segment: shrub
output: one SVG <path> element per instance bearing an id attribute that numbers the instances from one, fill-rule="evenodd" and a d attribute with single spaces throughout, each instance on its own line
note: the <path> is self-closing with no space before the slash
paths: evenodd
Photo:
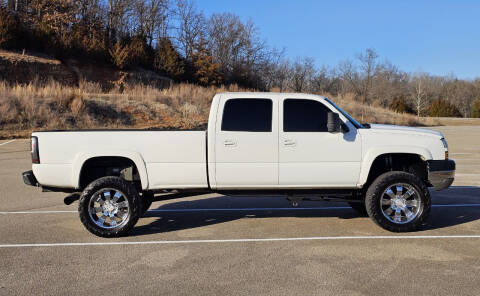
<path id="1" fill-rule="evenodd" d="M 21 46 L 20 42 L 22 33 L 22 27 L 20 22 L 18 18 L 14 16 L 10 13 L 4 8 L 0 6 L 0 48 L 10 49 L 17 48 Z"/>
<path id="2" fill-rule="evenodd" d="M 134 36 L 129 42 L 129 62 L 130 66 L 142 66 L 150 69 L 153 62 L 153 53 L 145 38 L 141 36 Z"/>
<path id="3" fill-rule="evenodd" d="M 476 118 L 480 118 L 480 98 L 478 99 L 477 99 L 474 103 L 472 107 L 472 117 Z"/>
<path id="4" fill-rule="evenodd" d="M 389 106 L 389 108 L 398 113 L 414 113 L 413 109 L 409 104 L 405 98 L 406 97 L 400 96 L 402 97 L 395 97 L 392 101 Z"/>
<path id="5" fill-rule="evenodd" d="M 439 98 L 435 100 L 434 100 L 429 107 L 428 114 L 429 116 L 434 117 L 461 117 L 462 115 L 456 106 L 445 100 L 440 98 Z"/>
<path id="6" fill-rule="evenodd" d="M 159 41 L 158 47 L 155 58 L 154 67 L 157 70 L 170 77 L 174 79 L 178 79 L 184 74 L 185 70 L 185 64 L 180 55 L 173 46 L 171 42 L 168 38 L 164 38 Z"/>
<path id="7" fill-rule="evenodd" d="M 112 61 L 114 65 L 121 69 L 124 69 L 128 66 L 129 60 L 130 49 L 128 45 L 123 45 L 119 42 L 117 42 L 109 51 Z"/>

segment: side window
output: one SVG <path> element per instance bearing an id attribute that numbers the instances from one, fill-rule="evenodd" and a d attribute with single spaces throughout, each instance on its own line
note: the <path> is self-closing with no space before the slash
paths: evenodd
<path id="1" fill-rule="evenodd" d="M 283 105 L 284 114 L 283 117 L 283 132 L 327 132 L 327 115 L 330 110 L 325 105 L 318 101 L 305 99 L 285 99 Z"/>
<path id="2" fill-rule="evenodd" d="M 272 132 L 272 101 L 269 99 L 231 99 L 226 102 L 224 108 L 221 127 L 222 131 L 236 131 L 259 132 Z"/>

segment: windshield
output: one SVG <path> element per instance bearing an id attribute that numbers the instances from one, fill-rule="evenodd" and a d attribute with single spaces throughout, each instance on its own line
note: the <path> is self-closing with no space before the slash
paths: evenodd
<path id="1" fill-rule="evenodd" d="M 363 128 L 364 126 L 362 124 L 355 120 L 355 119 L 342 109 L 329 99 L 327 98 L 324 99 L 328 102 L 342 114 L 357 128 Z"/>

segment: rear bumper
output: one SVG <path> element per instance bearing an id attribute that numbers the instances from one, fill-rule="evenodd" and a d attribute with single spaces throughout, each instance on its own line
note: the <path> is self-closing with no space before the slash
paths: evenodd
<path id="1" fill-rule="evenodd" d="M 22 174 L 23 180 L 26 185 L 34 186 L 38 187 L 39 185 L 39 184 L 32 170 L 21 173 Z"/>
<path id="2" fill-rule="evenodd" d="M 439 191 L 447 188 L 453 183 L 455 175 L 456 163 L 452 160 L 427 160 L 428 166 L 428 179 L 430 183 L 431 183 L 435 190 Z"/>

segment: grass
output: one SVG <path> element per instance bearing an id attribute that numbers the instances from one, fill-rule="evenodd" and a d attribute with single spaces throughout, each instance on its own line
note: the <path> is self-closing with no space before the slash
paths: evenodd
<path id="1" fill-rule="evenodd" d="M 34 81 L 28 84 L 19 84 L 11 85 L 5 82 L 0 82 L 0 139 L 20 137 L 28 137 L 33 130 L 60 129 L 124 128 L 204 129 L 207 123 L 211 99 L 216 93 L 228 91 L 249 91 L 233 85 L 228 87 L 203 87 L 190 84 L 173 84 L 168 88 L 160 89 L 140 84 L 126 87 L 121 93 L 117 90 L 103 92 L 101 86 L 95 83 L 81 82 L 78 87 L 72 87 L 64 86 L 54 81 L 45 84 L 41 84 Z M 363 105 L 357 102 L 349 95 L 342 98 L 331 97 L 343 108 L 361 122 L 382 123 L 417 126 L 438 125 L 442 123 L 441 119 L 427 118 L 419 118 L 410 114 L 399 114 L 385 108 Z"/>

